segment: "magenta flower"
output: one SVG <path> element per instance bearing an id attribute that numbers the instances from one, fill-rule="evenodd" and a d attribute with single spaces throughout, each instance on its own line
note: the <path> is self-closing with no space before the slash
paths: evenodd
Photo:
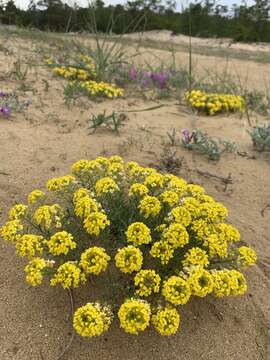
<path id="1" fill-rule="evenodd" d="M 129 76 L 130 80 L 135 81 L 137 78 L 137 70 L 133 67 L 132 67 L 129 72 Z"/>
<path id="2" fill-rule="evenodd" d="M 0 114 L 4 116 L 9 116 L 11 112 L 10 108 L 6 106 L 2 106 L 4 107 L 0 107 Z"/>
<path id="3" fill-rule="evenodd" d="M 188 129 L 182 129 L 183 141 L 188 144 L 188 142 L 189 144 L 195 135 L 196 133 L 196 131 L 194 130 L 190 133 Z"/>
<path id="4" fill-rule="evenodd" d="M 153 72 L 151 75 L 151 79 L 155 82 L 156 82 L 160 89 L 164 89 L 166 87 L 169 76 L 167 73 L 159 72 Z"/>

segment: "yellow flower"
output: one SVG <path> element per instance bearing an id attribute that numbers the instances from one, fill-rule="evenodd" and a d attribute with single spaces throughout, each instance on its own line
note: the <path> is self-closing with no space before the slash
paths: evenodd
<path id="1" fill-rule="evenodd" d="M 86 231 L 88 234 L 98 236 L 102 230 L 103 230 L 108 226 L 110 225 L 110 222 L 107 217 L 103 212 L 99 212 L 95 211 L 96 212 L 92 212 L 85 218 L 84 223 L 84 227 Z"/>
<path id="2" fill-rule="evenodd" d="M 70 175 L 66 175 L 61 177 L 49 179 L 47 182 L 46 186 L 49 191 L 58 191 L 67 190 L 71 184 L 72 184 L 75 182 L 75 178 L 74 177 Z"/>
<path id="3" fill-rule="evenodd" d="M 208 247 L 208 249 L 210 257 L 213 257 L 218 256 L 221 258 L 225 258 L 228 254 L 228 248 L 227 243 L 222 236 L 215 234 L 211 234 L 205 239 L 204 244 L 204 245 Z"/>
<path id="4" fill-rule="evenodd" d="M 204 218 L 206 221 L 211 222 L 217 222 L 224 221 L 228 214 L 228 212 L 226 208 L 220 203 L 216 202 L 211 202 L 209 203 L 203 203 L 199 206 L 199 210 L 200 216 Z"/>
<path id="5" fill-rule="evenodd" d="M 151 311 L 150 306 L 145 300 L 128 299 L 121 305 L 118 312 L 118 316 L 120 321 L 120 325 L 127 333 L 136 334 L 136 335 L 140 332 L 144 331 L 146 329 L 150 322 Z"/>
<path id="6" fill-rule="evenodd" d="M 25 266 L 24 270 L 26 274 L 26 282 L 33 286 L 37 286 L 41 284 L 43 280 L 43 270 L 50 264 L 45 259 L 37 257 L 33 259 Z"/>
<path id="7" fill-rule="evenodd" d="M 173 258 L 174 252 L 174 248 L 165 240 L 160 240 L 162 241 L 158 241 L 153 244 L 150 251 L 150 255 L 155 258 L 159 258 L 161 262 L 161 264 L 165 265 L 166 264 L 170 261 L 171 258 Z"/>
<path id="8" fill-rule="evenodd" d="M 151 235 L 150 230 L 145 224 L 140 222 L 130 224 L 126 232 L 127 240 L 127 241 L 132 243 L 137 246 L 144 244 L 147 244 L 151 242 Z"/>
<path id="9" fill-rule="evenodd" d="M 28 196 L 28 203 L 32 205 L 45 198 L 46 194 L 42 191 L 37 189 L 35 190 L 33 190 Z"/>
<path id="10" fill-rule="evenodd" d="M 34 235 L 30 234 L 26 234 L 21 236 L 17 239 L 16 246 L 17 253 L 22 257 L 27 256 L 30 258 L 34 257 L 37 253 L 42 254 L 43 250 L 42 244 L 43 240 L 43 237 L 41 236 Z"/>
<path id="11" fill-rule="evenodd" d="M 57 204 L 55 204 L 50 206 L 48 205 L 44 205 L 38 208 L 35 212 L 33 216 L 34 219 L 37 224 L 44 227 L 44 228 L 48 230 L 51 226 L 54 221 L 57 228 L 61 227 L 60 211 L 61 207 Z"/>
<path id="12" fill-rule="evenodd" d="M 88 217 L 91 213 L 96 212 L 98 212 L 100 206 L 99 205 L 96 201 L 87 194 L 85 194 L 85 189 L 80 189 L 74 193 L 73 201 L 74 205 L 74 209 L 75 215 L 83 219 Z"/>
<path id="13" fill-rule="evenodd" d="M 192 269 L 189 275 L 188 281 L 193 295 L 195 295 L 199 297 L 204 297 L 208 294 L 212 292 L 214 283 L 213 280 L 211 273 L 204 269 L 200 267 L 199 267 Z"/>
<path id="14" fill-rule="evenodd" d="M 161 278 L 160 277 L 154 270 L 140 270 L 135 276 L 134 281 L 136 288 L 136 294 L 140 296 L 145 296 L 145 297 L 149 296 L 153 293 L 158 293 L 159 291 Z"/>
<path id="15" fill-rule="evenodd" d="M 255 251 L 251 248 L 246 246 L 242 246 L 238 248 L 239 255 L 238 256 L 237 261 L 240 266 L 250 266 L 255 264 L 257 260 L 257 256 Z"/>
<path id="16" fill-rule="evenodd" d="M 185 246 L 189 241 L 189 237 L 188 233 L 183 225 L 176 223 L 172 223 L 168 228 L 164 230 L 161 241 L 165 241 L 166 242 L 174 249 Z"/>
<path id="17" fill-rule="evenodd" d="M 172 191 L 164 191 L 160 196 L 161 201 L 166 204 L 170 207 L 172 207 L 178 204 L 179 200 L 179 196 L 176 192 Z"/>
<path id="18" fill-rule="evenodd" d="M 217 229 L 218 231 L 225 240 L 225 241 L 230 242 L 236 242 L 240 241 L 240 234 L 238 230 L 236 228 L 229 224 L 222 223 L 217 225 Z"/>
<path id="19" fill-rule="evenodd" d="M 59 267 L 53 277 L 50 281 L 51 286 L 55 286 L 59 283 L 64 289 L 73 287 L 75 288 L 79 286 L 80 284 L 84 284 L 86 282 L 86 278 L 85 273 L 84 275 L 79 267 L 78 267 L 76 262 L 73 262 L 69 261 L 59 266 Z"/>
<path id="20" fill-rule="evenodd" d="M 112 178 L 108 177 L 104 177 L 96 182 L 95 188 L 97 196 L 101 196 L 108 193 L 113 193 L 120 190 L 118 186 L 114 180 Z"/>
<path id="21" fill-rule="evenodd" d="M 26 205 L 22 204 L 17 204 L 11 208 L 9 212 L 9 220 L 19 220 L 23 217 L 24 217 L 27 211 L 28 207 Z"/>
<path id="22" fill-rule="evenodd" d="M 198 247 L 193 247 L 186 252 L 185 257 L 185 258 L 182 262 L 183 266 L 187 267 L 194 266 L 206 267 L 209 265 L 209 261 L 207 253 L 202 249 Z"/>
<path id="23" fill-rule="evenodd" d="M 164 336 L 168 336 L 172 335 L 176 333 L 179 327 L 180 321 L 180 316 L 176 309 L 168 306 L 164 307 L 166 308 L 159 308 L 157 312 L 153 315 L 151 320 L 156 330 L 160 335 Z"/>
<path id="24" fill-rule="evenodd" d="M 161 205 L 159 200 L 155 197 L 146 195 L 140 202 L 139 207 L 141 213 L 143 214 L 145 218 L 157 216 L 160 213 L 161 209 Z"/>
<path id="25" fill-rule="evenodd" d="M 236 296 L 237 295 L 241 295 L 245 293 L 247 289 L 247 286 L 245 278 L 243 274 L 236 270 L 222 269 L 224 270 L 212 270 L 213 286 L 213 292 L 214 296 L 219 297 L 229 296 L 232 295 Z"/>
<path id="26" fill-rule="evenodd" d="M 186 304 L 189 300 L 191 295 L 191 291 L 189 282 L 183 278 L 179 276 L 171 276 L 164 282 L 162 290 L 162 294 L 165 298 L 168 301 L 175 305 L 181 305 Z"/>
<path id="27" fill-rule="evenodd" d="M 186 228 L 191 222 L 191 216 L 189 212 L 185 207 L 181 206 L 180 206 L 173 209 L 172 210 L 169 214 L 169 219 L 174 222 L 177 223 L 184 225 Z"/>
<path id="28" fill-rule="evenodd" d="M 132 184 L 129 190 L 128 196 L 136 196 L 141 197 L 147 195 L 149 191 L 147 187 L 144 185 L 139 183 L 136 183 Z"/>
<path id="29" fill-rule="evenodd" d="M 13 221 L 9 221 L 0 228 L 0 233 L 1 235 L 5 241 L 16 242 L 20 236 L 19 233 L 19 232 L 23 230 L 23 226 L 20 222 L 19 220 L 11 220 Z"/>
<path id="30" fill-rule="evenodd" d="M 87 303 L 87 304 L 77 309 L 74 314 L 73 319 L 73 324 L 74 328 L 79 335 L 84 337 L 88 337 L 99 336 L 106 331 L 107 331 L 112 321 L 112 314 L 109 308 L 104 306 L 103 307 L 98 303 Z"/>
<path id="31" fill-rule="evenodd" d="M 126 273 L 131 273 L 135 271 L 135 272 L 140 270 L 143 262 L 143 255 L 141 251 L 137 248 L 131 245 L 125 247 L 124 248 L 118 249 L 117 253 L 115 257 L 115 262 L 116 266 L 121 272 Z"/>
<path id="32" fill-rule="evenodd" d="M 110 257 L 106 252 L 104 248 L 95 246 L 91 247 L 84 251 L 81 255 L 80 265 L 86 274 L 91 274 L 98 275 L 106 270 L 108 266 L 108 262 L 110 261 Z"/>
<path id="33" fill-rule="evenodd" d="M 144 185 L 153 190 L 162 188 L 164 183 L 164 179 L 163 175 L 160 174 L 156 172 L 157 173 L 153 173 L 147 176 L 144 182 Z"/>
<path id="34" fill-rule="evenodd" d="M 56 256 L 63 254 L 65 254 L 65 255 L 71 250 L 75 249 L 77 246 L 76 242 L 73 241 L 73 236 L 69 233 L 65 231 L 61 231 L 56 233 L 52 236 L 50 238 L 46 243 L 48 247 L 50 253 Z"/>
<path id="35" fill-rule="evenodd" d="M 89 162 L 90 161 L 82 159 L 74 163 L 71 168 L 71 172 L 76 176 L 80 176 L 84 175 L 88 168 Z"/>

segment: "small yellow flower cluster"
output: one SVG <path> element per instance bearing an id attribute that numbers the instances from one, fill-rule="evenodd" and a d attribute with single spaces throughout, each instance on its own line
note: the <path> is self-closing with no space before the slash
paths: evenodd
<path id="1" fill-rule="evenodd" d="M 87 274 L 91 274 L 98 275 L 106 270 L 108 266 L 108 262 L 110 261 L 110 256 L 106 253 L 105 249 L 100 247 L 94 246 L 95 247 L 91 247 L 86 250 L 81 254 L 80 265 L 85 272 Z"/>
<path id="2" fill-rule="evenodd" d="M 189 105 L 194 108 L 201 112 L 203 112 L 209 115 L 214 115 L 218 113 L 225 112 L 244 112 L 245 108 L 245 102 L 243 97 L 235 95 L 229 94 L 207 93 L 203 91 L 197 90 L 193 90 L 185 94 L 185 98 L 188 104 Z"/>
<path id="3" fill-rule="evenodd" d="M 112 320 L 112 316 L 111 312 L 109 308 L 104 306 L 103 307 L 98 303 L 87 303 L 87 304 L 77 309 L 74 314 L 73 321 L 73 325 L 75 329 L 78 334 L 84 337 L 88 337 L 99 336 L 106 331 L 107 331 Z"/>
<path id="4" fill-rule="evenodd" d="M 47 230 L 50 228 L 53 223 L 55 223 L 56 228 L 60 228 L 61 226 L 61 220 L 60 213 L 61 209 L 60 205 L 56 204 L 52 205 L 44 205 L 38 208 L 35 212 L 33 216 L 34 221 L 39 225 L 43 227 Z"/>
<path id="5" fill-rule="evenodd" d="M 52 69 L 52 70 L 54 74 L 62 77 L 69 80 L 73 80 L 78 79 L 76 80 L 86 81 L 92 75 L 86 70 L 70 66 L 57 66 Z"/>
<path id="6" fill-rule="evenodd" d="M 47 193 L 35 189 L 28 197 L 28 206 L 19 203 L 10 209 L 8 221 L 0 229 L 2 238 L 13 243 L 19 256 L 28 257 L 28 263 L 25 267 L 26 281 L 33 286 L 39 286 L 47 277 L 51 286 L 59 285 L 65 289 L 75 288 L 85 284 L 87 280 L 102 275 L 101 279 L 96 282 L 106 288 L 106 298 L 112 300 L 112 307 L 117 310 L 121 326 L 127 333 L 136 334 L 146 329 L 151 323 L 159 334 L 166 336 L 174 334 L 178 329 L 180 318 L 176 306 L 185 304 L 193 297 L 204 297 L 211 293 L 216 297 L 243 295 L 247 289 L 247 282 L 240 269 L 256 263 L 256 252 L 247 246 L 240 246 L 240 232 L 230 224 L 225 223 L 228 212 L 224 206 L 205 193 L 203 188 L 170 174 L 160 174 L 154 169 L 143 167 L 134 162 L 125 163 L 118 155 L 109 158 L 99 157 L 94 160 L 81 160 L 72 165 L 71 174 L 47 181 Z M 108 329 L 112 319 L 109 308 L 98 303 L 89 303 L 75 311 L 73 324 L 77 333 L 83 336 L 98 336 Z"/>
<path id="7" fill-rule="evenodd" d="M 246 292 L 247 288 L 246 280 L 243 274 L 236 270 L 232 270 L 225 269 L 221 270 L 212 270 L 211 274 L 213 279 L 213 292 L 214 296 L 218 297 L 243 295 Z"/>
<path id="8" fill-rule="evenodd" d="M 162 294 L 165 298 L 168 301 L 175 305 L 182 305 L 187 303 L 188 302 L 191 295 L 191 291 L 189 282 L 183 278 L 179 276 L 172 276 L 169 278 L 163 283 Z"/>
<path id="9" fill-rule="evenodd" d="M 84 227 L 87 233 L 91 235 L 99 236 L 102 230 L 103 230 L 108 226 L 110 225 L 110 222 L 107 217 L 105 213 L 97 211 L 93 212 L 91 212 L 84 220 Z"/>
<path id="10" fill-rule="evenodd" d="M 73 262 L 69 261 L 59 266 L 56 273 L 54 275 L 50 281 L 51 286 L 55 286 L 59 283 L 64 289 L 73 287 L 75 288 L 82 284 L 86 282 L 86 276 L 78 266 L 76 262 Z"/>
<path id="11" fill-rule="evenodd" d="M 44 192 L 38 189 L 34 190 L 28 195 L 28 204 L 31 205 L 32 205 L 45 198 L 45 196 L 46 196 Z"/>
<path id="12" fill-rule="evenodd" d="M 133 243 L 133 245 L 137 246 L 150 243 L 152 239 L 151 236 L 150 230 L 145 224 L 140 222 L 130 224 L 126 232 L 127 240 L 127 241 Z"/>
<path id="13" fill-rule="evenodd" d="M 180 316 L 176 309 L 175 308 L 171 308 L 168 306 L 164 307 L 166 308 L 160 308 L 152 317 L 151 321 L 158 333 L 163 336 L 170 336 L 176 333 L 179 327 L 180 321 Z"/>
<path id="14" fill-rule="evenodd" d="M 135 272 L 140 270 L 143 262 L 143 255 L 140 249 L 137 248 L 131 245 L 125 247 L 124 248 L 118 249 L 117 253 L 115 257 L 115 262 L 116 266 L 121 272 L 126 273 L 130 273 Z"/>
<path id="15" fill-rule="evenodd" d="M 42 254 L 43 250 L 42 241 L 43 243 L 43 237 L 41 236 L 29 234 L 26 234 L 19 237 L 18 238 L 16 242 L 16 249 L 18 254 L 23 257 L 28 256 L 29 258 L 33 258 L 36 254 Z"/>
<path id="16" fill-rule="evenodd" d="M 23 204 L 17 204 L 11 208 L 9 212 L 9 219 L 12 220 L 20 220 L 26 214 L 27 210 L 27 206 Z"/>
<path id="17" fill-rule="evenodd" d="M 119 191 L 119 188 L 115 181 L 111 178 L 110 177 L 106 177 L 101 179 L 96 182 L 95 189 L 97 196 L 102 196 L 102 195 L 110 193 L 111 194 L 115 192 L 115 191 Z"/>
<path id="18" fill-rule="evenodd" d="M 143 214 L 145 218 L 153 217 L 157 216 L 160 212 L 161 210 L 161 206 L 160 202 L 156 197 L 147 195 L 143 197 L 143 198 L 140 202 L 139 207 L 141 214 Z"/>
<path id="19" fill-rule="evenodd" d="M 257 256 L 255 251 L 251 248 L 246 246 L 242 246 L 238 248 L 238 250 L 239 254 L 237 260 L 241 267 L 242 266 L 250 266 L 255 264 L 257 260 Z"/>
<path id="20" fill-rule="evenodd" d="M 89 96 L 94 97 L 101 95 L 108 98 L 113 98 L 122 97 L 124 93 L 123 89 L 118 87 L 114 84 L 110 84 L 105 82 L 98 82 L 91 80 L 87 80 L 89 81 L 84 81 L 79 83 L 82 90 L 83 89 Z"/>
<path id="21" fill-rule="evenodd" d="M 20 236 L 20 232 L 23 230 L 23 226 L 20 222 L 19 220 L 12 220 L 5 223 L 0 230 L 0 234 L 6 242 L 7 241 L 13 242 L 15 243 Z"/>
<path id="22" fill-rule="evenodd" d="M 43 271 L 48 265 L 47 261 L 46 260 L 42 258 L 37 257 L 33 259 L 26 265 L 24 270 L 26 274 L 26 282 L 33 286 L 37 286 L 41 284 L 43 280 Z"/>
<path id="23" fill-rule="evenodd" d="M 47 182 L 46 186 L 49 191 L 60 191 L 67 190 L 72 183 L 74 183 L 75 179 L 74 177 L 70 175 L 66 175 L 61 177 L 49 179 Z"/>
<path id="24" fill-rule="evenodd" d="M 138 333 L 144 331 L 150 322 L 151 312 L 150 305 L 146 301 L 142 300 L 132 299 L 128 299 L 121 305 L 119 310 L 118 315 L 120 322 L 120 326 L 128 333 L 138 335 Z"/>
<path id="25" fill-rule="evenodd" d="M 136 294 L 140 296 L 146 297 L 151 295 L 153 293 L 158 293 L 159 291 L 161 279 L 159 275 L 153 270 L 140 270 L 136 275 L 134 279 L 134 281 L 136 288 Z"/>
<path id="26" fill-rule="evenodd" d="M 69 251 L 70 250 L 75 249 L 77 246 L 76 242 L 73 241 L 73 236 L 69 233 L 65 231 L 61 231 L 56 233 L 50 237 L 50 238 L 46 243 L 48 247 L 49 252 L 54 255 L 57 256 L 64 254 L 66 255 Z"/>

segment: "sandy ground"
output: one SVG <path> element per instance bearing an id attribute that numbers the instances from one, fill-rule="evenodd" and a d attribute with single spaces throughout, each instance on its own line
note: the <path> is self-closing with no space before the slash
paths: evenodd
<path id="1" fill-rule="evenodd" d="M 237 115 L 209 118 L 202 116 L 195 118 L 184 106 L 180 106 L 175 100 L 149 101 L 136 97 L 98 103 L 86 101 L 84 105 L 67 107 L 63 102 L 63 81 L 54 78 L 45 67 L 33 66 L 27 75 L 26 82 L 35 89 L 35 93 L 27 92 L 23 97 L 31 99 L 31 104 L 24 114 L 14 114 L 10 120 L 0 118 L 0 201 L 3 212 L 0 224 L 4 222 L 8 208 L 12 203 L 25 201 L 27 193 L 34 188 L 42 187 L 47 178 L 67 173 L 72 162 L 82 158 L 94 158 L 98 155 L 120 154 L 127 160 L 135 160 L 144 165 L 160 165 L 163 137 L 174 128 L 179 129 L 197 127 L 215 136 L 236 141 L 241 152 L 246 152 L 248 157 L 231 154 L 224 155 L 218 163 L 211 162 L 178 146 L 177 157 L 185 159 L 178 173 L 189 181 L 203 185 L 211 195 L 226 205 L 230 212 L 229 220 L 240 229 L 243 241 L 256 249 L 259 260 L 257 265 L 248 272 L 249 291 L 241 298 L 217 300 L 212 298 L 193 300 L 181 310 L 181 330 L 173 337 L 163 338 L 150 331 L 138 337 L 126 335 L 116 325 L 106 334 L 98 339 L 88 340 L 77 338 L 64 360 L 147 360 L 159 359 L 164 360 L 266 360 L 270 358 L 270 306 L 269 297 L 270 275 L 270 210 L 261 216 L 261 210 L 270 200 L 270 155 L 254 153 L 247 130 L 248 126 L 246 119 Z M 44 287 L 34 289 L 25 285 L 23 270 L 24 260 L 19 260 L 10 244 L 0 241 L 0 360 L 55 360 L 70 338 L 69 299 L 63 290 Z M 90 136 L 86 124 L 93 113 L 123 109 L 143 109 L 163 103 L 164 107 L 155 110 L 129 114 L 129 121 L 118 137 L 107 131 L 99 131 Z M 32 55 L 37 65 L 42 63 L 34 50 L 36 46 L 29 41 L 11 38 L 4 44 L 14 51 L 9 56 L 0 51 L 0 90 L 5 91 L 18 88 L 18 81 L 5 77 L 5 73 L 19 56 L 24 59 Z M 269 65 L 236 60 L 231 62 L 243 74 L 249 71 L 254 87 L 270 79 Z M 198 170 L 226 177 L 230 172 L 233 182 L 224 192 L 224 183 L 199 174 Z M 195 60 L 211 69 L 213 65 L 220 66 L 220 59 L 210 59 L 197 56 Z M 89 297 L 91 289 L 86 289 L 82 292 L 75 291 L 76 307 Z M 252 122 L 269 122 L 270 119 L 253 116 Z M 161 52 L 151 50 L 153 57 L 160 57 Z M 44 78 L 49 82 L 49 90 L 45 91 Z M 162 51 L 163 58 L 170 55 Z"/>

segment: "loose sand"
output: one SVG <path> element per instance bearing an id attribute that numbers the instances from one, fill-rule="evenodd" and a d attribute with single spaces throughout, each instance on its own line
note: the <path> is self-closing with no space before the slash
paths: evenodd
<path id="1" fill-rule="evenodd" d="M 12 203 L 24 201 L 28 192 L 35 188 L 42 187 L 49 177 L 65 174 L 73 162 L 82 158 L 93 158 L 99 155 L 121 154 L 127 160 L 133 160 L 145 165 L 159 165 L 162 137 L 173 128 L 179 129 L 197 127 L 206 131 L 211 135 L 236 141 L 241 151 L 249 154 L 251 158 L 230 154 L 224 155 L 218 163 L 209 162 L 200 155 L 193 154 L 181 148 L 177 148 L 177 156 L 184 158 L 183 166 L 179 171 L 179 175 L 204 186 L 209 194 L 225 204 L 229 210 L 229 220 L 240 229 L 243 241 L 255 248 L 258 254 L 258 264 L 248 272 L 249 291 L 244 297 L 218 300 L 213 298 L 195 299 L 181 309 L 181 329 L 178 334 L 169 338 L 163 338 L 150 331 L 138 337 L 126 335 L 116 325 L 106 334 L 98 339 L 88 340 L 77 337 L 65 360 L 154 360 L 265 360 L 270 359 L 270 303 L 269 299 L 270 273 L 270 210 L 261 216 L 261 210 L 270 200 L 270 155 L 254 153 L 247 130 L 247 120 L 236 115 L 209 118 L 201 116 L 194 120 L 194 116 L 183 106 L 178 105 L 176 100 L 148 101 L 133 97 L 100 103 L 86 102 L 86 107 L 75 106 L 67 107 L 63 102 L 63 81 L 55 78 L 46 68 L 33 66 L 27 75 L 26 81 L 36 90 L 34 94 L 27 92 L 24 98 L 31 98 L 31 104 L 24 114 L 14 114 L 11 119 L 0 118 L 0 203 L 3 213 L 0 223 L 4 222 L 8 208 Z M 25 285 L 23 270 L 24 260 L 19 260 L 10 244 L 0 241 L 0 360 L 54 360 L 70 338 L 69 299 L 63 290 L 44 287 L 35 289 Z M 156 110 L 129 114 L 129 121 L 118 137 L 107 131 L 98 131 L 93 135 L 88 135 L 87 122 L 93 113 L 123 109 L 142 109 L 163 103 L 167 105 Z M 4 74 L 19 56 L 23 59 L 30 56 L 40 65 L 42 61 L 34 51 L 35 47 L 31 41 L 12 37 L 4 41 L 6 46 L 14 52 L 10 56 L 0 51 L 0 74 Z M 245 74 L 249 75 L 249 85 L 259 89 L 265 81 L 270 82 L 270 65 L 230 59 L 230 64 L 245 82 Z M 195 63 L 210 70 L 214 67 L 222 69 L 225 59 L 195 55 Z M 230 173 L 234 183 L 224 192 L 224 184 L 198 174 L 197 169 L 226 177 Z M 0 90 L 5 91 L 15 89 L 18 85 L 18 81 L 1 77 Z M 92 295 L 90 287 L 82 292 L 75 291 L 77 306 Z M 146 54 L 152 53 L 152 58 L 169 58 L 169 52 L 148 50 Z M 270 122 L 270 118 L 252 117 L 253 122 Z M 179 52 L 177 56 L 179 61 L 186 61 L 188 54 Z M 49 82 L 49 88 L 46 92 L 44 78 Z"/>

